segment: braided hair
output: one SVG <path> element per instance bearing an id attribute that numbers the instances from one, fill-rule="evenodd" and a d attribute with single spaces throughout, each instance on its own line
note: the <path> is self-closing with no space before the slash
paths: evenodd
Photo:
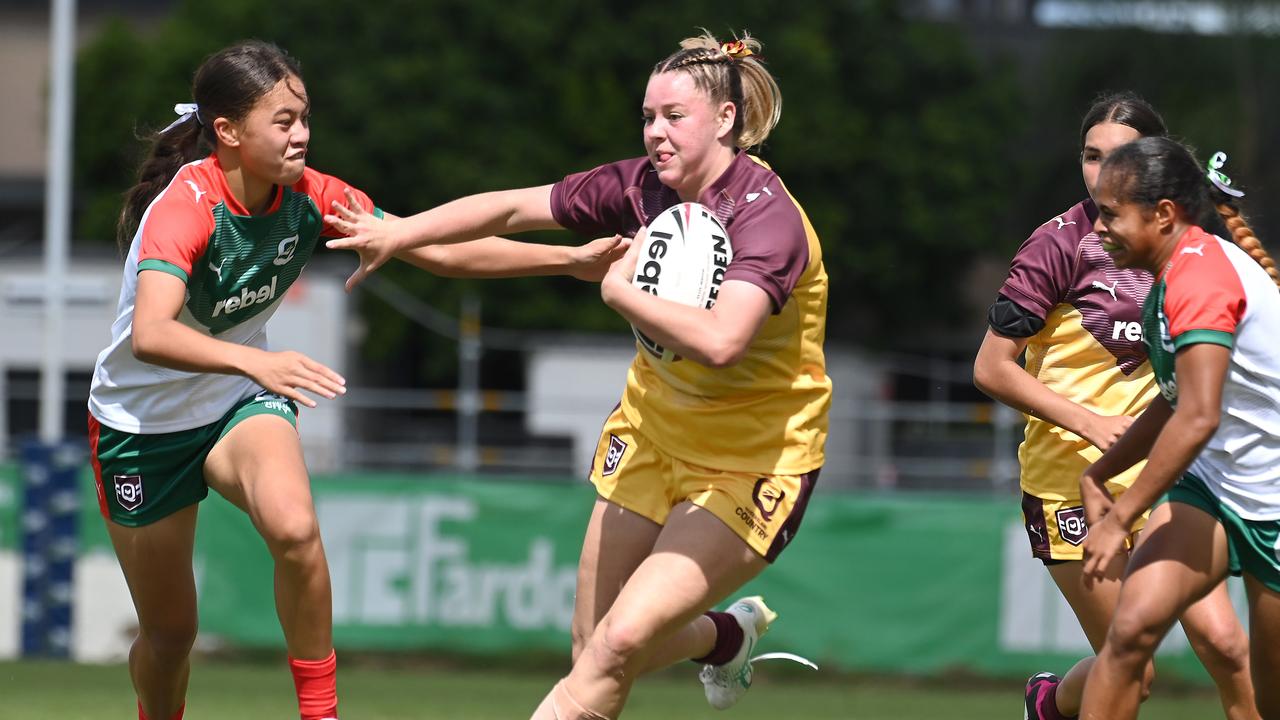
<path id="1" fill-rule="evenodd" d="M 780 119 L 782 98 L 780 89 L 758 55 L 761 45 L 757 39 L 746 33 L 730 42 L 721 42 L 704 29 L 702 35 L 685 39 L 680 43 L 681 49 L 655 65 L 652 75 L 670 72 L 683 72 L 689 74 L 698 88 L 707 94 L 713 103 L 732 102 L 737 109 L 733 132 L 734 145 L 744 150 L 762 144 Z"/>

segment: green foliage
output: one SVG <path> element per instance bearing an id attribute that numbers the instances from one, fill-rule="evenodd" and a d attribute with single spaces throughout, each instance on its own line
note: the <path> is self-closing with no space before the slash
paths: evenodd
<path id="1" fill-rule="evenodd" d="M 1162 113 L 1172 135 L 1195 146 L 1201 159 L 1220 149 L 1229 154 L 1228 174 L 1249 193 L 1244 203 L 1255 229 L 1264 242 L 1280 233 L 1280 223 L 1269 209 L 1274 206 L 1275 189 L 1280 187 L 1280 140 L 1265 121 L 1280 112 L 1280 95 L 1274 91 L 1280 81 L 1280 39 L 1254 36 L 1235 37 L 1158 34 L 1133 30 L 1077 31 L 1046 33 L 1036 61 L 1028 63 L 1034 75 L 1026 84 L 1027 112 L 1035 121 L 1031 131 L 1021 141 L 1017 174 L 1021 181 L 1016 197 L 1020 200 L 1005 217 L 1013 224 L 1001 243 L 1000 255 L 1008 255 L 1039 224 L 1085 197 L 1078 163 L 1080 119 L 1095 96 L 1105 91 L 1128 89 L 1138 91 Z"/>
<path id="2" fill-rule="evenodd" d="M 823 242 L 831 286 L 830 338 L 864 342 L 874 337 L 890 343 L 922 316 L 944 322 L 967 309 L 953 301 L 954 284 L 976 252 L 993 244 L 990 218 L 999 213 L 1012 181 L 996 159 L 1006 138 L 1017 131 L 1016 89 L 1007 73 L 983 67 L 954 28 L 918 25 L 901 18 L 893 2 L 786 3 L 746 0 L 729 5 L 702 0 L 672 3 L 597 3 L 572 0 L 450 0 L 343 3 L 279 0 L 267 9 L 257 0 L 184 1 L 163 24 L 140 35 L 113 24 L 81 54 L 78 102 L 100 121 L 79 124 L 76 148 L 82 206 L 78 236 L 110 239 L 120 200 L 142 151 L 134 130 L 164 127 L 174 102 L 188 100 L 190 77 L 203 55 L 249 36 L 276 42 L 302 61 L 314 110 L 311 164 L 366 190 L 388 211 L 404 215 L 473 192 L 554 182 L 566 174 L 641 153 L 639 103 L 650 67 L 701 26 L 721 35 L 746 28 L 758 34 L 785 96 L 783 121 L 763 151 L 808 213 Z M 600 303 L 594 285 L 541 279 L 466 283 L 438 279 L 406 268 L 392 271 L 393 277 L 428 302 L 453 312 L 463 292 L 481 294 L 487 325 L 564 330 L 625 330 L 625 323 Z M 422 333 L 365 295 L 369 360 L 416 355 L 424 378 L 447 373 L 454 349 Z M 560 232 L 535 239 L 553 242 L 578 242 Z"/>

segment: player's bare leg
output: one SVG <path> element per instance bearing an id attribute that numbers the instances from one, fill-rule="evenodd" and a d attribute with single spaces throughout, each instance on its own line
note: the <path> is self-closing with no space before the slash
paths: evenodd
<path id="1" fill-rule="evenodd" d="M 649 665 L 659 650 L 690 659 L 711 650 L 696 633 L 678 633 L 706 610 L 758 574 L 767 563 L 712 513 L 685 502 L 674 509 L 652 552 L 634 572 L 580 654 L 569 675 L 546 698 L 532 717 L 538 720 L 588 720 L 617 717 L 637 676 Z M 556 708 L 565 713 L 565 700 L 573 702 L 572 714 L 555 716 Z"/>
<path id="2" fill-rule="evenodd" d="M 571 628 L 572 640 L 572 657 L 575 661 L 627 581 L 652 550 L 663 527 L 647 518 L 597 496 L 586 531 L 579 560 L 574 612 Z"/>
<path id="3" fill-rule="evenodd" d="M 574 661 L 635 570 L 651 551 L 662 529 L 657 523 L 598 497 L 588 525 L 579 562 L 577 590 L 572 630 Z M 667 667 L 678 662 L 706 655 L 714 646 L 717 635 L 716 626 L 710 617 L 701 615 L 674 633 L 670 640 L 657 649 L 641 672 L 645 673 Z"/>
<path id="4" fill-rule="evenodd" d="M 1280 718 L 1280 594 L 1268 588 L 1251 575 L 1246 574 L 1244 578 L 1249 600 L 1250 613 L 1252 674 L 1257 694 L 1256 706 L 1262 718 Z"/>
<path id="5" fill-rule="evenodd" d="M 129 587 L 139 621 L 139 633 L 129 652 L 129 670 L 140 706 L 148 718 L 167 720 L 183 709 L 190 670 L 189 655 L 196 636 L 198 624 L 192 557 L 198 505 L 191 505 L 152 524 L 134 529 L 108 521 L 107 529 Z"/>
<path id="6" fill-rule="evenodd" d="M 1253 682 L 1251 677 L 1249 639 L 1232 605 L 1224 580 L 1184 611 L 1180 620 L 1194 651 L 1216 684 L 1225 715 L 1228 720 L 1259 720 Z"/>
<path id="7" fill-rule="evenodd" d="M 1136 717 L 1140 701 L 1143 676 L 1156 648 L 1178 616 L 1195 601 L 1204 596 L 1226 577 L 1227 569 L 1227 548 L 1225 531 L 1215 519 L 1200 510 L 1181 503 L 1165 503 L 1154 510 L 1144 532 L 1144 539 L 1133 555 L 1106 641 L 1089 675 L 1085 690 L 1081 718 L 1092 720 L 1122 720 Z"/>
<path id="8" fill-rule="evenodd" d="M 1082 576 L 1082 562 L 1076 561 L 1060 563 L 1047 566 L 1050 575 L 1071 608 L 1095 653 L 1101 649 L 1120 594 L 1121 580 L 1127 557 L 1118 557 L 1105 580 L 1095 581 L 1091 587 L 1085 587 Z M 1039 703 L 1039 716 L 1029 706 L 1027 715 L 1034 720 L 1038 717 L 1053 718 L 1057 714 L 1067 718 L 1080 712 L 1085 682 L 1096 658 L 1087 656 L 1079 661 L 1056 683 L 1038 688 L 1039 698 L 1029 699 L 1029 703 Z M 1144 674 L 1142 689 L 1143 699 L 1147 696 L 1154 673 L 1153 667 L 1149 664 Z"/>
<path id="9" fill-rule="evenodd" d="M 245 512 L 265 541 L 274 561 L 275 593 L 277 611 L 286 641 L 303 718 L 336 717 L 335 661 L 332 642 L 332 608 L 330 579 L 298 434 L 290 422 L 276 415 L 260 414 L 241 421 L 222 438 L 209 455 L 204 468 L 209 486 Z"/>
<path id="10" fill-rule="evenodd" d="M 275 562 L 275 585 L 277 609 L 290 655 L 299 659 L 322 659 L 332 651 L 330 580 L 298 434 L 288 420 L 264 413 L 244 420 L 231 429 L 210 453 L 204 468 L 210 487 L 245 512 L 263 537 Z"/>

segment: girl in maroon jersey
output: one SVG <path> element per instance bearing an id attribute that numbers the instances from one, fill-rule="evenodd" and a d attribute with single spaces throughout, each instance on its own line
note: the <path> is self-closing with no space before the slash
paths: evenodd
<path id="1" fill-rule="evenodd" d="M 1084 116 L 1080 133 L 1082 174 L 1091 197 L 1044 224 L 1020 247 L 989 316 L 990 328 L 975 359 L 974 378 L 978 387 L 994 398 L 1028 415 L 1026 438 L 1019 450 L 1024 518 L 1032 548 L 1075 613 L 1095 653 L 1101 648 L 1117 603 L 1123 558 L 1117 560 L 1111 580 L 1087 584 L 1082 580 L 1082 543 L 1088 533 L 1078 475 L 1119 437 L 1156 392 L 1140 331 L 1140 307 L 1151 285 L 1150 274 L 1115 267 L 1092 228 L 1098 212 L 1092 199 L 1101 163 L 1113 149 L 1141 136 L 1165 136 L 1165 124 L 1152 107 L 1131 92 L 1101 96 Z M 1246 638 L 1222 585 L 1186 613 L 1182 619 L 1193 647 L 1216 683 L 1229 718 L 1243 720 L 1255 717 Z M 1034 674 L 1026 684 L 1025 703 L 1027 718 L 1055 720 L 1079 713 L 1085 680 L 1095 658 L 1082 659 L 1060 679 L 1050 672 Z M 1118 496 L 1132 482 L 1137 470 L 1115 477 L 1107 489 Z M 1026 351 L 1026 369 L 1016 362 Z"/>
<path id="2" fill-rule="evenodd" d="M 713 309 L 677 305 L 632 285 L 639 244 L 611 268 L 602 283 L 602 298 L 640 331 L 684 359 L 665 363 L 638 352 L 620 406 L 605 424 L 591 477 L 598 494 L 581 552 L 573 628 L 573 669 L 545 697 L 532 716 L 538 720 L 617 718 L 638 675 L 683 659 L 698 659 L 707 700 L 718 709 L 734 704 L 750 685 L 755 642 L 776 616 L 758 597 L 738 600 L 725 612 L 706 612 L 772 563 L 795 535 L 821 464 L 831 388 L 822 351 L 827 281 L 818 240 L 802 211 L 771 168 L 745 151 L 763 142 L 779 118 L 781 91 L 758 57 L 754 38 L 722 43 L 709 35 L 687 39 L 651 72 L 642 107 L 645 156 L 602 165 L 549 185 L 466 197 L 405 220 L 383 223 L 368 213 L 340 208 L 331 221 L 350 236 L 329 246 L 354 249 L 362 256 L 353 283 L 404 249 L 498 233 L 563 227 L 588 236 L 615 233 L 631 236 L 677 202 L 698 201 L 716 215 L 728 230 L 734 253 Z"/>

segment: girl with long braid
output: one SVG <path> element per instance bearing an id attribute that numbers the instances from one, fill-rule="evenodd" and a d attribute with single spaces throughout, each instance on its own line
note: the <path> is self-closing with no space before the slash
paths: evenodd
<path id="1" fill-rule="evenodd" d="M 974 363 L 974 383 L 988 395 L 1027 414 L 1025 438 L 1019 449 L 1023 515 L 1031 552 L 1042 564 L 1073 611 L 1094 652 L 1101 648 L 1119 593 L 1119 580 L 1084 584 L 1081 570 L 1082 544 L 1088 533 L 1078 482 L 1080 473 L 1118 438 L 1157 392 L 1141 335 L 1141 307 L 1152 284 L 1149 272 L 1117 266 L 1104 250 L 1093 226 L 1096 218 L 1095 187 L 1102 162 L 1114 149 L 1139 137 L 1166 135 L 1165 123 L 1153 107 L 1131 91 L 1100 96 L 1083 116 L 1079 135 L 1081 172 L 1089 197 L 1038 227 L 1019 249 L 989 314 L 989 328 Z M 1219 587 L 1181 617 L 1191 644 L 1217 686 L 1228 720 L 1255 719 L 1246 638 L 1223 585 Z M 1083 658 L 1061 676 L 1045 671 L 1030 676 L 1023 695 L 1027 720 L 1061 720 L 1075 717 L 1081 706 L 1083 687 L 1094 657 Z M 1107 490 L 1120 497 L 1138 473 L 1135 467 L 1108 480 Z M 1141 541 L 1142 516 L 1131 527 L 1131 543 Z M 1148 667 L 1144 689 L 1155 672 Z M 1017 359 L 1025 353 L 1025 370 Z"/>
<path id="2" fill-rule="evenodd" d="M 1116 149 L 1104 163 L 1094 195 L 1099 211 L 1096 230 L 1117 266 L 1149 270 L 1156 280 L 1143 308 L 1144 336 L 1160 393 L 1123 436 L 1084 472 L 1080 482 L 1091 531 L 1084 544 L 1086 580 L 1113 580 L 1132 524 L 1154 504 L 1141 542 L 1129 560 L 1110 630 L 1086 683 L 1082 716 L 1095 720 L 1136 718 L 1144 669 L 1176 618 L 1231 574 L 1243 575 L 1250 608 L 1251 669 L 1258 713 L 1265 718 L 1280 718 L 1280 441 L 1280 359 L 1274 349 L 1280 333 L 1280 296 L 1277 269 L 1235 207 L 1241 194 L 1220 171 L 1226 157 L 1217 153 L 1209 163 L 1208 176 L 1186 147 L 1166 138 L 1144 138 Z M 1117 499 L 1105 490 L 1107 481 L 1144 458 L 1148 460 L 1127 492 Z M 1231 230 L 1232 239 L 1222 239 L 1203 230 L 1217 212 Z"/>

